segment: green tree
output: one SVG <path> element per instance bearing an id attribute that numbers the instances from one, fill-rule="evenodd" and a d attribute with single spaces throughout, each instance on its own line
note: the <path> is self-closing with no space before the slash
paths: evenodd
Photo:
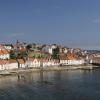
<path id="1" fill-rule="evenodd" d="M 59 59 L 59 47 L 58 47 L 54 49 L 53 50 L 52 58 L 55 59 Z"/>
<path id="2" fill-rule="evenodd" d="M 29 43 L 26 48 L 28 49 L 26 50 L 30 50 L 32 47 L 31 43 L 30 45 Z"/>
<path id="3" fill-rule="evenodd" d="M 10 58 L 13 59 L 17 59 L 17 55 L 14 51 L 10 51 Z"/>

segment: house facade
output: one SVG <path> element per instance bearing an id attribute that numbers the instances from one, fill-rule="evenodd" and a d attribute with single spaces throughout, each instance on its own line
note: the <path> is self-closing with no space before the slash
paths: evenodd
<path id="1" fill-rule="evenodd" d="M 23 59 L 19 59 L 17 60 L 18 64 L 18 68 L 26 68 L 26 64 L 24 60 Z"/>
<path id="2" fill-rule="evenodd" d="M 84 59 L 80 58 L 73 54 L 67 54 L 67 55 L 63 53 L 60 55 L 60 65 L 79 65 L 84 64 Z"/>
<path id="3" fill-rule="evenodd" d="M 57 48 L 57 46 L 55 45 L 47 45 L 41 49 L 43 50 L 41 51 L 46 52 L 50 54 L 53 54 L 53 50 Z"/>
<path id="4" fill-rule="evenodd" d="M 8 60 L 0 60 L 0 70 L 5 70 L 14 69 L 18 69 L 18 64 L 16 60 L 10 59 Z"/>
<path id="5" fill-rule="evenodd" d="M 17 61 L 13 59 L 6 60 L 7 64 L 6 62 L 5 67 L 7 69 L 18 69 L 18 62 Z"/>
<path id="6" fill-rule="evenodd" d="M 29 67 L 40 67 L 41 63 L 41 61 L 39 59 L 35 58 L 28 58 L 28 60 L 26 62 L 26 66 Z"/>
<path id="7" fill-rule="evenodd" d="M 99 64 L 100 64 L 100 57 L 93 57 L 90 62 L 90 63 Z"/>
<path id="8" fill-rule="evenodd" d="M 10 59 L 10 54 L 8 50 L 6 49 L 5 48 L 3 45 L 0 45 L 0 59 Z"/>

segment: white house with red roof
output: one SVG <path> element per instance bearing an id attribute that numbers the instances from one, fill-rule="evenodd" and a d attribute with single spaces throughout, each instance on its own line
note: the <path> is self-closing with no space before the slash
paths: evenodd
<path id="1" fill-rule="evenodd" d="M 4 48 L 9 51 L 13 50 L 13 46 L 10 44 L 3 44 Z"/>
<path id="2" fill-rule="evenodd" d="M 57 66 L 59 65 L 59 61 L 57 60 L 52 60 L 45 58 L 37 59 L 39 58 L 29 58 L 26 62 L 26 66 L 29 67 L 38 67 L 36 68 L 40 67 L 44 67 Z"/>
<path id="3" fill-rule="evenodd" d="M 50 59 L 41 59 L 42 67 L 47 67 L 58 66 L 59 65 L 59 61 L 58 60 Z"/>
<path id="4" fill-rule="evenodd" d="M 60 65 L 79 65 L 84 64 L 84 59 L 77 57 L 78 56 L 72 53 L 70 54 L 65 55 L 67 54 L 61 53 L 60 56 Z"/>
<path id="5" fill-rule="evenodd" d="M 13 59 L 8 59 L 10 60 L 6 60 L 6 66 L 5 64 L 6 69 L 18 69 L 18 62 L 17 61 Z"/>
<path id="6" fill-rule="evenodd" d="M 18 62 L 17 61 L 13 59 L 8 59 L 10 60 L 0 60 L 0 70 L 5 70 L 14 69 L 18 69 Z"/>
<path id="7" fill-rule="evenodd" d="M 6 69 L 5 66 L 5 62 L 2 60 L 0 60 L 0 70 L 5 70 Z"/>
<path id="8" fill-rule="evenodd" d="M 10 59 L 10 52 L 6 49 L 5 48 L 3 45 L 0 45 L 0 59 Z"/>
<path id="9" fill-rule="evenodd" d="M 93 57 L 90 62 L 91 63 L 100 64 L 100 56 L 95 56 L 97 57 Z"/>
<path id="10" fill-rule="evenodd" d="M 28 60 L 26 62 L 26 66 L 29 67 L 40 67 L 41 65 L 41 61 L 39 59 L 35 58 L 28 58 Z"/>

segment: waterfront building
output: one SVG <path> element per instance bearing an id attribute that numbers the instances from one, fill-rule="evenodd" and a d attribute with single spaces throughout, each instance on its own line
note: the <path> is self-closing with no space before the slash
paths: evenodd
<path id="1" fill-rule="evenodd" d="M 39 59 L 35 58 L 28 58 L 28 60 L 26 62 L 26 66 L 29 67 L 40 67 L 41 62 L 40 61 Z"/>
<path id="2" fill-rule="evenodd" d="M 8 59 L 10 60 L 6 60 L 5 68 L 8 69 L 18 69 L 18 62 L 17 61 L 13 59 Z"/>
<path id="3" fill-rule="evenodd" d="M 30 58 L 26 61 L 26 65 L 29 67 L 38 67 L 36 68 L 41 67 L 47 67 L 58 66 L 59 65 L 59 61 L 57 60 L 50 59 L 46 58 L 39 58 L 41 59 L 37 58 Z"/>
<path id="4" fill-rule="evenodd" d="M 70 53 L 66 55 L 67 54 L 61 53 L 59 57 L 60 61 L 60 65 L 79 65 L 84 64 L 84 59 L 82 58 L 77 57 L 74 53 Z"/>
<path id="5" fill-rule="evenodd" d="M 18 62 L 18 68 L 25 68 L 26 66 L 26 64 L 24 60 L 23 59 L 19 59 L 17 60 Z"/>
<path id="6" fill-rule="evenodd" d="M 0 59 L 10 59 L 10 54 L 8 50 L 6 49 L 5 48 L 3 45 L 0 45 Z"/>
<path id="7" fill-rule="evenodd" d="M 41 49 L 43 50 L 41 51 L 46 52 L 52 55 L 53 54 L 53 50 L 57 48 L 57 46 L 55 45 L 47 45 Z"/>
<path id="8" fill-rule="evenodd" d="M 8 59 L 10 60 L 0 60 L 0 70 L 5 70 L 14 69 L 18 69 L 18 62 L 17 61 L 13 59 Z"/>
<path id="9" fill-rule="evenodd" d="M 5 62 L 2 60 L 0 60 L 0 70 L 5 70 L 6 69 L 5 66 Z"/>
<path id="10" fill-rule="evenodd" d="M 5 49 L 9 51 L 13 50 L 13 46 L 10 44 L 5 44 L 3 45 Z"/>
<path id="11" fill-rule="evenodd" d="M 90 63 L 99 64 L 100 64 L 100 57 L 96 56 L 98 57 L 93 57 L 90 62 Z"/>

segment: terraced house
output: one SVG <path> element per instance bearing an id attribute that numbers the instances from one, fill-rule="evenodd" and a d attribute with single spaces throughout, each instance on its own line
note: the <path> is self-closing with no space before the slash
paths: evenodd
<path id="1" fill-rule="evenodd" d="M 3 45 L 0 45 L 0 59 L 10 59 L 10 54 L 8 50 L 7 51 Z"/>
<path id="2" fill-rule="evenodd" d="M 73 53 L 68 53 L 67 55 L 63 53 L 61 53 L 59 57 L 60 61 L 60 65 L 79 65 L 84 64 L 84 59 L 79 57 L 76 57 L 78 56 Z"/>

